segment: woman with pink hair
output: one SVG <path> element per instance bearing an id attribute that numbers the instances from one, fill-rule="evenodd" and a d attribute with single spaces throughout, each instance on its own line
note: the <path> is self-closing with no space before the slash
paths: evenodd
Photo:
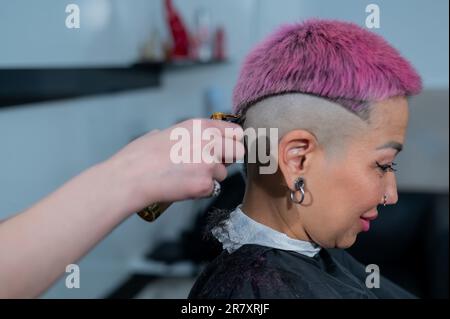
<path id="1" fill-rule="evenodd" d="M 369 231 L 371 221 L 378 217 L 377 205 L 394 205 L 398 200 L 394 159 L 403 147 L 408 121 L 408 97 L 420 93 L 422 81 L 411 65 L 391 46 L 379 36 L 351 23 L 326 20 L 309 20 L 299 24 L 284 26 L 257 46 L 246 59 L 234 92 L 234 112 L 240 116 L 243 129 L 276 128 L 279 136 L 277 145 L 270 145 L 275 151 L 277 168 L 274 174 L 263 174 L 261 161 L 250 162 L 248 156 L 257 146 L 247 141 L 247 184 L 243 203 L 230 213 L 217 215 L 210 232 L 222 244 L 224 251 L 201 274 L 191 291 L 190 298 L 405 298 L 414 296 L 382 277 L 371 285 L 364 267 L 342 249 L 352 246 L 360 232 Z"/>

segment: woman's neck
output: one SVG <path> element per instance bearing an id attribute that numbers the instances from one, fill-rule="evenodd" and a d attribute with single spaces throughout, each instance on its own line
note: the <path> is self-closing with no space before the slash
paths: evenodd
<path id="1" fill-rule="evenodd" d="M 247 185 L 246 190 L 241 209 L 245 214 L 254 220 L 271 228 L 283 233 L 292 238 L 307 241 L 312 241 L 303 227 L 300 214 L 295 204 L 291 203 L 288 197 L 288 190 L 270 194 L 256 183 L 249 182 Z"/>

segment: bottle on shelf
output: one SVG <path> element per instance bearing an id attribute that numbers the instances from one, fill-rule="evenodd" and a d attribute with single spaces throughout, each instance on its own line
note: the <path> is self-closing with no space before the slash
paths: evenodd
<path id="1" fill-rule="evenodd" d="M 188 32 L 182 20 L 180 14 L 176 10 L 173 5 L 172 0 L 165 0 L 165 4 L 166 20 L 170 30 L 172 38 L 173 44 L 170 54 L 170 58 L 174 60 L 181 59 L 189 59 L 189 48 L 190 46 Z"/>

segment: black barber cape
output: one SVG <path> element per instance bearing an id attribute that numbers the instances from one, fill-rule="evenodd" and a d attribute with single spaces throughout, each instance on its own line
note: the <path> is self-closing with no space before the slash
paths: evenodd
<path id="1" fill-rule="evenodd" d="M 343 250 L 339 249 L 322 249 L 313 258 L 294 252 L 257 245 L 247 244 L 230 254 L 226 250 L 209 264 L 197 280 L 190 293 L 189 299 L 235 299 L 284 298 L 288 299 L 297 298 L 307 299 L 324 298 L 368 299 L 379 298 L 416 298 L 381 275 L 379 288 L 367 288 L 365 284 L 367 275 L 365 267 Z"/>

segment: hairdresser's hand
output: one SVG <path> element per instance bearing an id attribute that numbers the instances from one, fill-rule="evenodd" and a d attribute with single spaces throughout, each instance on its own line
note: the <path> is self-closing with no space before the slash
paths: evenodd
<path id="1" fill-rule="evenodd" d="M 244 157 L 244 147 L 241 141 L 243 137 L 243 130 L 237 125 L 217 120 L 196 120 L 185 121 L 163 131 L 153 131 L 139 138 L 128 145 L 105 163 L 113 170 L 118 182 L 117 186 L 123 189 L 127 194 L 129 206 L 125 208 L 128 213 L 133 213 L 154 202 L 170 202 L 194 198 L 207 197 L 213 192 L 213 179 L 220 181 L 225 180 L 227 173 L 224 162 L 230 163 Z M 199 157 L 207 144 L 211 145 L 215 141 L 214 146 L 218 151 L 222 146 L 222 158 L 216 158 L 215 163 L 205 163 L 202 158 L 200 163 L 192 163 L 196 152 Z M 181 137 L 173 130 L 181 130 L 187 133 L 183 147 L 187 147 L 190 163 L 176 163 L 172 155 L 181 153 L 173 149 L 174 145 L 181 146 Z M 200 139 L 206 129 L 216 131 L 219 138 L 214 138 L 209 141 Z M 235 151 L 229 154 L 223 150 L 225 145 L 231 145 Z"/>
<path id="2" fill-rule="evenodd" d="M 183 128 L 192 137 L 194 120 L 191 120 L 160 132 L 152 132 L 132 142 L 111 158 L 86 170 L 20 214 L 0 223 L 0 298 L 12 298 L 37 297 L 63 273 L 67 266 L 82 257 L 124 219 L 152 202 L 174 201 L 207 196 L 212 192 L 213 179 L 222 180 L 226 177 L 225 165 L 219 163 L 177 164 L 173 163 L 170 157 L 171 148 L 177 141 L 170 141 L 170 133 L 175 127 Z M 238 140 L 242 138 L 243 130 L 233 124 L 217 121 L 201 120 L 202 130 L 213 127 L 217 128 L 222 141 L 233 141 L 237 149 L 237 158 L 243 157 L 243 146 L 239 141 L 234 141 L 232 136 L 227 136 L 226 128 L 238 128 Z M 207 142 L 190 142 L 191 153 L 202 150 Z M 237 159 L 232 157 L 224 160 Z"/>

